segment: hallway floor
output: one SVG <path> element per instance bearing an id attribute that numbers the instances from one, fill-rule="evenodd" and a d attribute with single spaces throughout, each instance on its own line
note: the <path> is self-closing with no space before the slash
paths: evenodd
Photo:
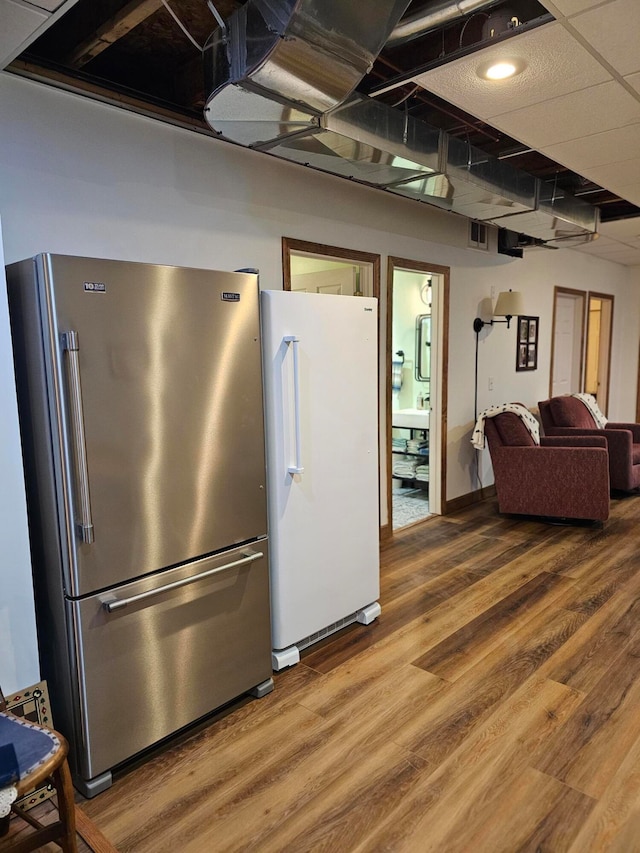
<path id="1" fill-rule="evenodd" d="M 353 625 L 305 651 L 299 664 L 275 676 L 276 690 L 262 700 L 239 700 L 192 735 L 117 779 L 112 788 L 82 806 L 120 853 L 257 851 L 261 853 L 411 851 L 442 853 L 509 853 L 544 850 L 559 853 L 638 853 L 640 843 L 640 496 L 612 500 L 612 516 L 604 526 L 561 526 L 498 515 L 495 499 L 399 532 L 382 550 L 382 614 L 371 626 Z"/>

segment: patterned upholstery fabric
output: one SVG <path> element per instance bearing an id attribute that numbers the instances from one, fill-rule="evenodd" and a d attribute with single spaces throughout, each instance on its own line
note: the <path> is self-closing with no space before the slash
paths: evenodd
<path id="1" fill-rule="evenodd" d="M 587 408 L 579 399 L 569 396 L 561 396 L 550 399 L 550 406 L 551 412 L 555 425 L 559 427 L 572 427 L 582 429 L 592 429 L 596 428 L 596 424 L 592 416 Z"/>

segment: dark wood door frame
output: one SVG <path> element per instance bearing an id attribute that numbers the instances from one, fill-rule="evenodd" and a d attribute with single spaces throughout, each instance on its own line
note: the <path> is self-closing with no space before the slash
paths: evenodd
<path id="1" fill-rule="evenodd" d="M 606 404 L 601 408 L 605 415 L 608 413 L 609 405 L 611 362 L 613 335 L 613 328 L 615 299 L 613 295 L 593 291 L 589 291 L 587 299 L 587 323 L 586 338 L 585 361 L 585 376 L 586 374 L 586 360 L 588 351 L 590 324 L 590 300 L 593 298 L 610 303 L 610 326 L 609 330 L 607 374 L 606 379 Z"/>
<path id="2" fill-rule="evenodd" d="M 393 283 L 394 271 L 400 269 L 412 272 L 437 274 L 442 277 L 441 301 L 442 305 L 442 324 L 440 330 L 439 354 L 441 399 L 440 442 L 441 453 L 439 461 L 440 467 L 440 511 L 442 515 L 447 514 L 446 485 L 447 459 L 447 421 L 448 373 L 449 305 L 450 271 L 449 267 L 396 257 L 388 256 L 387 272 L 386 318 L 387 322 L 386 349 L 386 444 L 387 466 L 387 504 L 388 526 L 381 529 L 386 539 L 393 535 L 392 514 L 392 463 L 391 442 L 392 382 L 391 369 L 393 317 Z"/>

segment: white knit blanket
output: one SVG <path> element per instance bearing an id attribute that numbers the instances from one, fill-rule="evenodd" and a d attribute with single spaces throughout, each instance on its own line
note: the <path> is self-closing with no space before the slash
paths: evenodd
<path id="1" fill-rule="evenodd" d="M 10 785 L 5 788 L 0 788 L 0 818 L 6 817 L 10 813 L 12 804 L 17 799 L 17 787 L 13 785 Z"/>
<path id="2" fill-rule="evenodd" d="M 525 406 L 517 403 L 504 403 L 502 404 L 489 407 L 479 414 L 472 436 L 471 442 L 474 447 L 479 450 L 483 449 L 485 445 L 484 425 L 487 418 L 494 417 L 505 412 L 512 412 L 518 415 L 529 432 L 536 446 L 540 444 L 539 429 L 539 425 L 536 419 Z"/>
<path id="3" fill-rule="evenodd" d="M 582 393 L 575 393 L 570 395 L 580 400 L 587 408 L 594 419 L 597 428 L 604 429 L 607 423 L 607 419 L 601 411 L 594 396 L 590 394 Z"/>

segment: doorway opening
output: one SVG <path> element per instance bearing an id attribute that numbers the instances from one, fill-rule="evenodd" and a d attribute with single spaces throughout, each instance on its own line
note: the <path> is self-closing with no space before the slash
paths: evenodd
<path id="1" fill-rule="evenodd" d="M 283 257 L 283 285 L 285 290 L 313 292 L 338 295 L 371 296 L 379 299 L 380 287 L 380 256 L 375 254 L 282 237 Z"/>
<path id="2" fill-rule="evenodd" d="M 550 397 L 583 391 L 595 397 L 602 412 L 606 414 L 608 409 L 614 297 L 611 295 L 556 287 L 554 291 L 554 305 L 550 385 Z M 585 343 L 585 308 L 587 317 L 586 338 Z"/>
<path id="3" fill-rule="evenodd" d="M 607 415 L 610 378 L 610 366 L 612 339 L 612 327 L 614 296 L 590 292 L 588 302 L 588 314 L 585 379 L 584 391 L 595 397 L 602 412 Z"/>
<path id="4" fill-rule="evenodd" d="M 393 531 L 424 520 L 430 516 L 442 512 L 445 471 L 446 374 L 445 318 L 448 314 L 449 268 L 396 258 L 389 258 L 388 279 L 387 386 L 387 447 L 388 513 Z"/>

